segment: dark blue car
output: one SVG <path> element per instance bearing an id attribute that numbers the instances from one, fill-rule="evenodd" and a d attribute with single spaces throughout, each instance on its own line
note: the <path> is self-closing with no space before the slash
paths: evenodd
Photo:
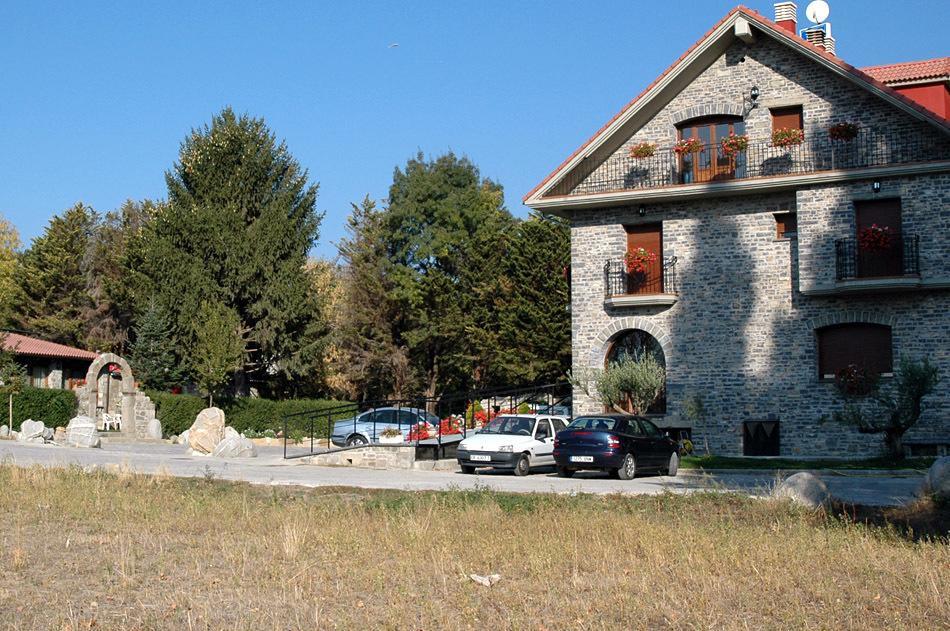
<path id="1" fill-rule="evenodd" d="M 679 462 L 678 445 L 646 418 L 625 415 L 606 414 L 577 417 L 567 428 L 556 435 L 554 446 L 554 458 L 558 475 L 562 477 L 571 477 L 577 470 L 600 470 L 627 481 L 640 472 L 653 471 L 672 476 L 676 475 Z"/>

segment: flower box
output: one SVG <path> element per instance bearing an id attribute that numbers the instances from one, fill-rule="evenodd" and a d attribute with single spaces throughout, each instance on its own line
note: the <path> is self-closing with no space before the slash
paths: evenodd
<path id="1" fill-rule="evenodd" d="M 832 140 L 845 141 L 851 141 L 858 135 L 859 127 L 857 124 L 850 122 L 842 122 L 828 127 L 828 132 L 829 136 Z"/>
<path id="2" fill-rule="evenodd" d="M 638 159 L 645 159 L 654 156 L 657 148 L 656 144 L 647 142 L 641 142 L 631 147 L 629 153 L 631 157 Z"/>
<path id="3" fill-rule="evenodd" d="M 734 155 L 743 152 L 747 149 L 749 142 L 748 135 L 742 134 L 738 135 L 734 133 L 730 133 L 729 136 L 721 141 L 721 146 L 723 153 L 728 156 Z"/>
<path id="4" fill-rule="evenodd" d="M 673 151 L 678 155 L 682 156 L 688 154 L 698 153 L 704 149 L 704 144 L 697 138 L 690 137 L 690 138 L 681 139 L 674 144 Z"/>
<path id="5" fill-rule="evenodd" d="M 804 140 L 804 133 L 802 129 L 794 128 L 783 128 L 772 131 L 772 145 L 776 147 L 788 147 L 801 145 Z"/>
<path id="6" fill-rule="evenodd" d="M 889 250 L 893 242 L 893 236 L 889 227 L 872 224 L 871 226 L 861 230 L 858 236 L 858 242 L 861 250 L 868 252 L 881 252 Z"/>

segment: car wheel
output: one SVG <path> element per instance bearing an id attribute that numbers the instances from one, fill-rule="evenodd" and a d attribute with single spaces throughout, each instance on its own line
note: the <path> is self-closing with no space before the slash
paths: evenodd
<path id="1" fill-rule="evenodd" d="M 678 454 L 675 452 L 671 454 L 668 466 L 665 471 L 665 475 L 670 476 L 676 476 L 678 471 L 679 459 Z"/>
<path id="2" fill-rule="evenodd" d="M 636 464 L 633 454 L 627 453 L 621 466 L 617 471 L 617 476 L 622 480 L 630 480 L 634 478 L 636 473 Z"/>
<path id="3" fill-rule="evenodd" d="M 474 466 L 465 465 L 461 465 L 461 472 L 464 474 L 474 474 L 476 469 Z"/>
<path id="4" fill-rule="evenodd" d="M 557 473 L 558 477 L 570 478 L 574 475 L 575 471 L 571 469 L 564 467 L 557 467 Z"/>
<path id="5" fill-rule="evenodd" d="M 530 463 L 529 458 L 527 454 L 521 454 L 516 463 L 514 470 L 514 474 L 517 476 L 524 476 L 528 474 L 530 470 Z"/>
<path id="6" fill-rule="evenodd" d="M 363 446 L 369 444 L 366 438 L 360 435 L 355 435 L 348 438 L 346 442 L 346 446 L 350 447 Z"/>

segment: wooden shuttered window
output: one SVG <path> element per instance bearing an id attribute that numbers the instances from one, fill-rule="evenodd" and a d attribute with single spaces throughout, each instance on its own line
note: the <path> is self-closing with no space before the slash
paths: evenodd
<path id="1" fill-rule="evenodd" d="M 893 372 L 892 340 L 891 328 L 883 325 L 854 323 L 831 326 L 818 329 L 819 378 L 832 378 L 841 370 L 852 364 L 871 373 L 886 374 Z"/>
<path id="2" fill-rule="evenodd" d="M 793 106 L 789 107 L 774 108 L 770 110 L 772 117 L 772 131 L 783 129 L 803 129 L 803 113 L 802 106 Z"/>
<path id="3" fill-rule="evenodd" d="M 797 234 L 797 216 L 794 212 L 774 213 L 776 224 L 776 237 L 779 239 L 786 239 Z"/>

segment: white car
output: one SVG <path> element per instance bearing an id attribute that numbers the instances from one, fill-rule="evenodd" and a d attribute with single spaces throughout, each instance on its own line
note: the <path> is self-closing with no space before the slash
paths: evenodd
<path id="1" fill-rule="evenodd" d="M 458 446 L 457 459 L 463 473 L 471 474 L 479 467 L 490 467 L 502 469 L 512 469 L 517 476 L 527 475 L 532 467 L 554 465 L 553 450 L 555 433 L 565 429 L 569 419 L 567 417 L 541 414 L 509 414 L 496 417 L 474 435 L 463 440 Z"/>

